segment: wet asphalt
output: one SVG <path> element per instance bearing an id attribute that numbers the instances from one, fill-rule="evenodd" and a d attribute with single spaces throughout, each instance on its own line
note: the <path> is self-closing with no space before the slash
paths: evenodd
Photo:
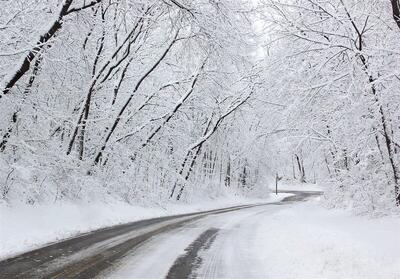
<path id="1" fill-rule="evenodd" d="M 238 206 L 215 210 L 150 219 L 115 226 L 94 231 L 65 240 L 7 259 L 0 261 L 0 279 L 29 278 L 63 278 L 86 279 L 93 278 L 112 267 L 126 255 L 133 252 L 151 238 L 163 233 L 180 228 L 189 223 L 209 215 L 218 214 L 259 206 L 283 205 L 303 201 L 322 194 L 319 192 L 279 191 L 283 193 L 291 193 L 295 195 L 287 197 L 279 202 Z M 211 245 L 218 233 L 218 229 L 212 228 L 206 228 L 204 232 L 200 234 L 196 240 L 185 249 L 185 254 L 176 259 L 168 273 L 166 279 L 179 279 L 195 277 L 195 270 L 201 265 L 201 258 L 197 256 L 200 250 L 205 250 Z"/>

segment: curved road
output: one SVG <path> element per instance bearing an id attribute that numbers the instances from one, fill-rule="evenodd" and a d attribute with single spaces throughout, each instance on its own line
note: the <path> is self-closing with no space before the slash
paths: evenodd
<path id="1" fill-rule="evenodd" d="M 286 198 L 280 202 L 239 206 L 203 212 L 151 219 L 116 226 L 91 232 L 20 255 L 0 262 L 0 278 L 77 278 L 93 278 L 97 276 L 105 278 L 160 278 L 218 278 L 218 272 L 222 270 L 218 265 L 218 249 L 230 249 L 231 245 L 226 245 L 227 240 L 223 241 L 215 241 L 221 230 L 232 234 L 234 226 L 238 226 L 250 217 L 287 206 L 292 203 L 306 200 L 322 193 L 316 192 L 297 192 L 285 191 L 295 195 Z M 201 256 L 210 248 L 215 251 L 210 255 L 215 259 L 211 261 Z M 247 238 L 245 234 L 236 237 Z M 137 275 L 130 275 L 134 270 Z M 225 242 L 225 247 L 220 246 Z"/>

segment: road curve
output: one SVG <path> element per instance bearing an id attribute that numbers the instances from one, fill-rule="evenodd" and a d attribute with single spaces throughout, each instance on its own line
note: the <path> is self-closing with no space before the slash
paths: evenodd
<path id="1" fill-rule="evenodd" d="M 295 195 L 286 198 L 279 202 L 238 206 L 202 212 L 143 220 L 98 230 L 43 247 L 0 262 L 0 278 L 70 278 L 83 279 L 92 278 L 111 267 L 126 255 L 130 253 L 150 239 L 162 233 L 177 229 L 189 223 L 210 215 L 219 214 L 254 207 L 273 205 L 285 205 L 293 202 L 302 201 L 322 193 L 316 192 L 302 192 L 286 191 L 286 193 L 291 193 Z M 167 275 L 167 279 L 178 278 L 187 278 L 192 269 L 196 267 L 196 256 L 200 248 L 211 244 L 218 230 L 211 228 L 199 236 L 187 249 L 185 255 L 177 259 Z"/>

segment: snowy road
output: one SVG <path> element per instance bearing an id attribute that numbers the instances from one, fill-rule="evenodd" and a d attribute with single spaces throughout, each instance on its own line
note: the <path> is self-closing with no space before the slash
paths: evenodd
<path id="1" fill-rule="evenodd" d="M 254 262 L 260 259 L 251 250 L 254 246 L 252 235 L 260 216 L 268 215 L 287 207 L 293 203 L 307 199 L 318 194 L 311 192 L 296 192 L 295 196 L 287 197 L 281 202 L 259 205 L 241 206 L 199 213 L 152 219 L 114 227 L 87 234 L 58 243 L 0 262 L 0 270 L 1 278 L 92 278 L 96 276 L 104 278 L 258 278 L 259 273 L 251 267 L 261 265 Z"/>

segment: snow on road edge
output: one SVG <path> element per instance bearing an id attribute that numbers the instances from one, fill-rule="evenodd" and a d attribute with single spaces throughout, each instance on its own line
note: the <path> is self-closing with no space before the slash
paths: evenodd
<path id="1" fill-rule="evenodd" d="M 147 207 L 131 205 L 123 202 L 109 204 L 99 203 L 86 203 L 82 204 L 74 203 L 49 204 L 45 205 L 23 205 L 11 207 L 4 206 L 0 206 L 0 259 L 4 259 L 39 247 L 84 233 L 98 229 L 124 223 L 146 219 L 172 215 L 197 212 L 233 206 L 266 202 L 275 202 L 293 194 L 288 194 L 282 193 L 277 196 L 271 194 L 269 198 L 265 199 L 252 199 L 234 196 L 207 202 L 192 204 L 184 204 L 172 203 L 156 207 Z"/>

